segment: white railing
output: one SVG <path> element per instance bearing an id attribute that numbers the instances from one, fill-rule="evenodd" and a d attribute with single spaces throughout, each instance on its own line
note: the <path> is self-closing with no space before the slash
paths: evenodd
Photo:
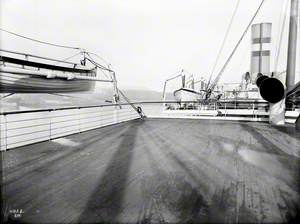
<path id="1" fill-rule="evenodd" d="M 0 113 L 0 151 L 4 151 L 8 149 L 56 138 L 98 128 L 109 125 L 140 118 L 140 116 L 129 104 L 124 104 L 120 107 L 115 105 L 108 105 L 85 107 L 66 108 L 38 110 L 24 111 L 6 112 Z"/>
<path id="2" fill-rule="evenodd" d="M 205 119 L 230 120 L 260 121 L 269 121 L 269 103 L 265 102 L 253 101 L 222 101 L 207 103 L 206 104 L 199 102 L 195 103 L 186 101 L 187 102 L 181 103 L 167 102 L 163 108 L 163 113 L 159 116 L 154 117 L 182 118 Z M 294 123 L 299 115 L 300 108 L 296 108 L 295 110 L 287 110 L 285 114 L 285 118 L 286 122 L 290 123 Z"/>
<path id="3" fill-rule="evenodd" d="M 8 149 L 39 142 L 61 137 L 122 122 L 140 118 L 140 116 L 130 104 L 121 104 L 121 108 L 116 105 L 105 105 L 95 106 L 36 110 L 26 111 L 4 112 L 0 113 L 0 150 L 4 151 Z M 259 102 L 224 102 L 212 103 L 206 106 L 207 108 L 199 108 L 183 109 L 177 102 L 156 101 L 152 102 L 138 102 L 132 103 L 136 106 L 142 106 L 144 113 L 150 118 L 180 118 L 203 119 L 232 120 L 268 121 L 268 104 Z M 299 110 L 295 111 L 286 111 L 286 122 L 294 123 L 299 114 Z"/>

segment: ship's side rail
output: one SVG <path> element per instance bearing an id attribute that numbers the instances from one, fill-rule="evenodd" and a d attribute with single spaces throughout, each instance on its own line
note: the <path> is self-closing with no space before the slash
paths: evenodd
<path id="1" fill-rule="evenodd" d="M 203 119 L 230 120 L 247 121 L 269 121 L 269 103 L 265 101 L 234 100 L 228 101 L 216 101 L 207 103 L 201 102 L 186 101 L 179 103 L 180 102 L 168 101 L 160 102 L 160 105 L 161 110 L 153 111 L 150 105 L 159 104 L 159 102 L 151 102 L 143 103 L 143 108 L 148 117 L 161 118 L 180 118 Z M 286 108 L 285 119 L 287 123 L 295 123 L 295 121 L 299 115 L 300 109 L 299 105 L 297 105 L 293 108 Z"/>
<path id="2" fill-rule="evenodd" d="M 231 120 L 246 121 L 268 121 L 268 103 L 264 102 L 251 102 L 221 101 L 205 104 L 189 102 L 180 103 L 172 101 L 157 101 L 153 102 L 134 102 L 135 107 L 141 107 L 143 111 L 139 114 L 132 105 L 128 103 L 91 106 L 33 110 L 4 112 L 0 113 L 0 150 L 4 151 L 8 149 L 61 137 L 118 123 L 132 120 L 140 118 L 141 114 L 145 114 L 148 118 L 178 118 L 201 119 Z M 294 123 L 299 115 L 299 107 L 294 110 L 285 111 L 286 122 Z"/>
<path id="3" fill-rule="evenodd" d="M 121 107 L 117 105 L 107 105 L 83 107 L 76 107 L 53 109 L 46 109 L 23 111 L 4 112 L 0 113 L 0 150 L 3 151 L 13 148 L 34 143 L 48 140 L 102 127 L 123 122 L 140 118 L 140 115 L 128 104 L 122 104 Z"/>

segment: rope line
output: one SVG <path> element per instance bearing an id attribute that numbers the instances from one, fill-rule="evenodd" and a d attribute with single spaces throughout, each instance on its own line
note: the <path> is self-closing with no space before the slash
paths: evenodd
<path id="1" fill-rule="evenodd" d="M 78 55 L 82 54 L 82 52 L 78 52 L 80 53 L 77 53 L 69 57 L 64 59 L 57 63 L 56 62 L 56 66 L 57 64 L 65 62 L 70 59 L 73 58 Z"/>
<path id="2" fill-rule="evenodd" d="M 117 87 L 116 88 L 119 93 L 120 93 L 127 103 L 129 103 L 134 110 L 138 113 L 139 113 L 141 117 L 142 118 L 143 118 L 143 114 L 140 114 L 140 113 L 138 109 L 134 104 L 130 102 L 129 98 L 127 98 L 125 94 Z M 100 68 L 107 71 L 112 72 L 114 72 L 110 69 L 106 68 L 93 60 L 89 53 L 90 52 L 86 52 L 86 54 L 91 58 L 87 58 L 91 63 Z M 105 73 L 101 70 L 103 74 L 107 77 Z M 111 79 L 113 80 L 113 78 L 111 75 Z"/>
<path id="3" fill-rule="evenodd" d="M 210 83 L 213 75 L 215 71 L 217 64 L 220 58 L 221 54 L 223 50 L 227 39 L 231 28 L 233 23 L 233 20 L 236 15 L 238 7 L 239 7 L 240 1 L 241 0 L 237 0 L 237 2 L 232 15 L 228 26 L 223 40 L 217 56 L 215 62 L 213 66 L 212 73 L 211 71 L 210 77 L 208 82 L 208 86 L 207 84 L 208 87 Z"/>
<path id="4" fill-rule="evenodd" d="M 106 78 L 110 79 L 112 77 L 109 77 L 101 68 L 100 71 Z"/>
<path id="5" fill-rule="evenodd" d="M 101 60 L 107 65 L 109 65 L 109 63 L 102 57 L 95 53 L 89 52 L 85 52 L 91 55 L 93 55 L 97 57 Z"/>
<path id="6" fill-rule="evenodd" d="M 221 77 L 221 76 L 228 64 L 232 58 L 238 47 L 246 34 L 255 18 L 262 7 L 262 6 L 265 1 L 266 0 L 262 0 L 260 4 L 252 18 L 248 24 L 245 30 L 240 38 L 238 42 L 234 48 L 223 66 L 215 79 L 213 83 L 209 89 L 208 93 L 206 97 L 206 100 L 210 95 L 210 94 L 214 89 L 218 82 Z"/>
<path id="7" fill-rule="evenodd" d="M 285 9 L 284 10 L 285 14 L 283 19 L 281 27 L 279 31 L 280 35 L 278 44 L 276 45 L 278 46 L 276 50 L 276 53 L 274 67 L 274 71 L 276 74 L 278 67 L 278 63 L 281 50 L 283 35 L 286 21 L 287 15 L 288 5 L 288 1 L 286 1 Z"/>
<path id="8" fill-rule="evenodd" d="M 127 98 L 125 94 L 118 88 L 117 89 L 118 91 L 128 104 L 130 104 L 130 105 L 140 116 L 142 118 L 145 116 L 143 112 L 142 111 L 140 112 L 138 108 L 140 107 L 136 107 L 129 99 L 130 98 Z"/>
<path id="9" fill-rule="evenodd" d="M 16 93 L 8 93 L 7 95 L 1 96 L 0 100 L 1 99 L 2 99 L 6 98 L 15 94 Z"/>
<path id="10" fill-rule="evenodd" d="M 102 65 L 98 63 L 91 57 L 89 52 L 85 52 L 86 54 L 89 58 L 85 58 L 87 59 L 93 64 L 98 67 L 104 70 L 111 72 L 113 72 L 111 69 L 107 68 Z"/>
<path id="11" fill-rule="evenodd" d="M 52 43 L 43 41 L 29 37 L 15 33 L 4 29 L 0 27 L 0 31 L 2 31 L 18 37 L 22 38 L 36 42 L 43 44 L 44 44 L 57 47 L 72 49 L 76 50 L 80 50 L 82 49 L 78 47 L 74 47 L 70 46 L 62 45 Z"/>

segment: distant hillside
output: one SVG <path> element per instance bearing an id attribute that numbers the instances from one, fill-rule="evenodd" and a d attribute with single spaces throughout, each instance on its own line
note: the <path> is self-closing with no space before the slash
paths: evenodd
<path id="1" fill-rule="evenodd" d="M 122 90 L 122 92 L 132 101 L 162 101 L 162 92 L 147 90 L 128 89 Z M 104 90 L 103 95 L 104 93 L 105 98 L 107 98 L 111 97 L 113 92 L 112 91 L 111 89 L 106 89 L 108 90 Z M 167 93 L 167 99 L 173 99 L 173 95 L 171 93 Z"/>
<path id="2" fill-rule="evenodd" d="M 110 103 L 112 100 L 112 96 L 113 92 L 112 89 L 102 89 L 100 93 L 81 93 L 44 94 L 15 94 L 1 99 L 1 111 L 23 110 L 26 109 L 51 108 L 66 107 L 79 106 L 98 105 Z M 132 102 L 139 101 L 162 101 L 162 93 L 157 91 L 145 90 L 128 89 L 122 91 Z M 173 98 L 171 93 L 167 93 L 167 99 L 173 99 Z M 2 98 L 5 94 L 1 94 Z"/>

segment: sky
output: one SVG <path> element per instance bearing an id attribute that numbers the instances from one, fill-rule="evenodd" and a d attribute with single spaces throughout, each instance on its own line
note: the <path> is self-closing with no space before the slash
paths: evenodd
<path id="1" fill-rule="evenodd" d="M 194 74 L 195 78 L 209 77 L 235 6 L 238 0 L 50 0 L 0 0 L 0 24 L 1 28 L 30 37 L 53 43 L 84 48 L 101 56 L 106 62 L 110 63 L 117 76 L 119 87 L 124 88 L 137 88 L 162 91 L 164 81 L 177 71 L 184 69 Z M 63 59 L 76 53 L 77 51 L 44 45 L 15 37 L 0 31 L 1 43 L 1 48 Z M 219 71 L 262 0 L 240 0 L 240 4 L 217 68 Z M 240 82 L 242 74 L 250 69 L 250 30 L 246 36 L 223 74 L 221 82 Z M 273 22 L 272 35 L 271 58 L 274 57 L 279 37 L 280 16 L 284 3 L 290 0 L 265 0 L 264 6 L 253 23 L 266 22 Z M 287 28 L 283 41 L 282 55 L 280 55 L 279 70 L 285 70 L 286 56 Z M 271 70 L 275 62 L 271 59 Z M 78 62 L 79 58 L 73 58 Z"/>

